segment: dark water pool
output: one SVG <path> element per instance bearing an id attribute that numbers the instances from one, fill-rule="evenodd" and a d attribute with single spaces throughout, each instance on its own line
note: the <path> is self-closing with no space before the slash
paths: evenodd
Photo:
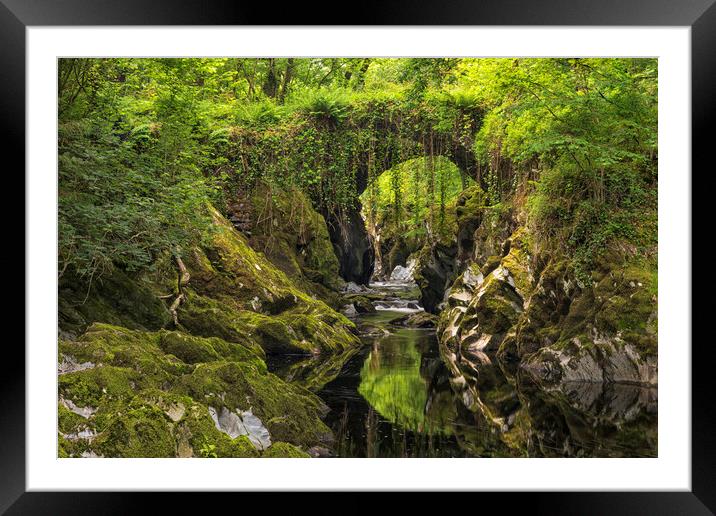
<path id="1" fill-rule="evenodd" d="M 434 330 L 402 328 L 390 322 L 404 315 L 404 311 L 380 310 L 374 314 L 362 314 L 357 322 L 371 333 L 362 337 L 363 347 L 328 359 L 284 357 L 270 361 L 269 368 L 288 380 L 299 382 L 318 394 L 330 409 L 325 419 L 335 436 L 332 454 L 342 457 L 652 457 L 657 455 L 657 390 L 625 385 L 574 384 L 559 392 L 547 392 L 516 374 L 510 374 L 497 362 L 481 371 L 479 383 L 480 410 L 471 413 L 450 387 L 448 374 L 439 356 Z"/>

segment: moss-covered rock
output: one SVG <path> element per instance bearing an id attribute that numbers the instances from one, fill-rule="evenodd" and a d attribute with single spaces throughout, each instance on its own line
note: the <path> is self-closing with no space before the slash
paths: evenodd
<path id="1" fill-rule="evenodd" d="M 376 311 L 376 309 L 370 299 L 365 296 L 350 296 L 350 302 L 358 313 L 372 313 Z"/>
<path id="2" fill-rule="evenodd" d="M 192 364 L 200 362 L 208 362 L 220 359 L 219 355 L 214 349 L 212 345 L 204 339 L 191 336 L 178 332 L 166 332 L 161 335 L 160 340 L 160 347 L 165 353 L 174 355 L 185 363 Z"/>
<path id="3" fill-rule="evenodd" d="M 541 292 L 538 301 L 548 295 L 553 298 L 564 297 L 565 292 L 571 292 L 568 304 L 563 304 L 563 310 L 549 318 L 543 317 L 524 322 L 521 335 L 538 335 L 543 345 L 529 348 L 523 346 L 520 350 L 531 373 L 541 381 L 549 384 L 569 382 L 575 379 L 600 379 L 604 381 L 649 384 L 657 384 L 657 327 L 656 266 L 648 262 L 618 260 L 603 264 L 592 273 L 592 284 L 573 286 L 577 280 L 565 281 L 555 289 Z M 551 270 L 547 268 L 543 276 Z"/>
<path id="4" fill-rule="evenodd" d="M 420 290 L 420 300 L 426 311 L 433 313 L 437 313 L 448 289 L 456 277 L 458 270 L 456 261 L 457 249 L 454 244 L 445 244 L 438 242 L 431 246 L 427 246 L 420 251 L 417 256 L 417 266 L 414 275 L 414 279 Z"/>
<path id="5" fill-rule="evenodd" d="M 438 317 L 433 314 L 422 311 L 405 315 L 391 321 L 391 325 L 402 326 L 412 328 L 433 328 L 436 326 Z"/>
<path id="6" fill-rule="evenodd" d="M 177 312 L 179 324 L 177 329 L 203 337 L 216 337 L 262 354 L 262 346 L 272 352 L 327 352 L 358 344 L 354 324 L 324 303 L 303 290 L 263 254 L 251 248 L 245 238 L 214 207 L 208 207 L 214 227 L 203 246 L 186 251 L 183 258 L 189 277 L 189 283 L 182 286 L 182 300 Z M 94 282 L 90 291 L 79 291 L 79 283 L 68 276 L 61 281 L 60 308 L 60 329 L 73 338 L 95 321 L 143 331 L 174 327 L 168 307 L 179 295 L 177 266 L 169 252 L 158 259 L 153 270 L 140 278 L 131 277 L 118 270 Z M 314 210 L 306 215 L 311 221 L 297 245 L 304 245 L 306 265 L 312 267 L 323 267 L 328 275 L 333 274 L 337 267 L 326 233 L 325 222 Z M 316 335 L 308 335 L 308 330 L 317 329 Z"/>
<path id="7" fill-rule="evenodd" d="M 261 346 L 252 335 L 251 329 L 246 323 L 245 318 L 241 316 L 242 312 L 230 306 L 211 298 L 197 294 L 191 289 L 187 289 L 185 302 L 180 305 L 178 312 L 181 327 L 192 334 L 205 337 L 217 337 L 226 341 L 240 344 L 262 356 L 266 355 Z"/>
<path id="8" fill-rule="evenodd" d="M 176 455 L 176 443 L 171 422 L 164 412 L 156 407 L 148 405 L 138 406 L 134 405 L 125 412 L 118 413 L 97 438 L 93 444 L 92 449 L 107 457 L 170 457 Z"/>
<path id="9" fill-rule="evenodd" d="M 133 329 L 156 330 L 170 324 L 171 316 L 165 304 L 159 299 L 156 287 L 146 276 L 132 276 L 119 269 L 93 279 L 88 287 L 88 278 L 82 279 L 68 270 L 59 280 L 58 301 L 59 329 L 74 335 L 79 335 L 94 322 L 101 322 L 118 325 Z"/>
<path id="10" fill-rule="evenodd" d="M 339 274 L 339 264 L 331 242 L 325 220 L 313 207 L 309 199 L 297 188 L 281 189 L 259 182 L 253 189 L 249 201 L 251 215 L 252 233 L 249 242 L 253 248 L 265 253 L 269 260 L 305 290 L 331 299 L 331 291 L 335 291 L 343 284 Z"/>
<path id="11" fill-rule="evenodd" d="M 325 413 L 326 408 L 319 398 L 299 386 L 286 383 L 273 374 L 263 372 L 250 364 L 231 362 L 217 362 L 198 365 L 192 374 L 181 377 L 171 390 L 178 394 L 187 395 L 210 406 L 219 407 L 224 406 L 231 410 L 250 410 L 264 423 L 273 438 L 297 444 L 304 445 L 330 440 L 330 431 L 319 419 Z"/>
<path id="12" fill-rule="evenodd" d="M 262 455 L 262 457 L 273 458 L 310 458 L 310 455 L 299 448 L 288 443 L 278 442 L 271 445 Z"/>
<path id="13" fill-rule="evenodd" d="M 186 302 L 180 307 L 180 322 L 188 329 L 203 336 L 216 335 L 236 342 L 253 341 L 270 353 L 301 352 L 318 353 L 358 345 L 354 324 L 321 301 L 314 298 L 299 289 L 286 274 L 279 270 L 263 255 L 253 250 L 242 236 L 218 212 L 212 211 L 217 230 L 211 242 L 202 249 L 196 249 L 187 265 L 192 275 L 191 286 Z"/>
<path id="14" fill-rule="evenodd" d="M 288 383 L 268 372 L 260 354 L 250 347 L 216 338 L 202 338 L 175 331 L 144 332 L 103 324 L 95 324 L 77 340 L 60 341 L 61 373 L 59 377 L 60 403 L 58 407 L 61 456 L 86 455 L 112 457 L 240 457 L 259 456 L 261 450 L 244 435 L 233 437 L 217 426 L 210 413 L 211 408 L 253 414 L 268 431 L 273 441 L 307 447 L 331 441 L 331 431 L 320 421 L 327 409 L 320 399 L 301 386 Z"/>
<path id="15" fill-rule="evenodd" d="M 550 248 L 535 249 L 528 226 L 521 226 L 499 244 L 499 238 L 516 218 L 509 215 L 491 216 L 485 213 L 475 233 L 474 259 L 484 260 L 479 268 L 474 261 L 468 263 L 447 294 L 447 305 L 440 315 L 438 327 L 441 355 L 451 373 L 451 385 L 462 394 L 467 408 L 484 412 L 482 405 L 475 404 L 480 395 L 476 386 L 485 370 L 497 359 L 515 373 L 518 366 L 544 385 L 561 386 L 574 381 L 619 382 L 645 384 L 656 384 L 656 266 L 648 261 L 634 259 L 607 248 L 591 275 L 591 283 L 583 284 L 578 281 L 570 260 Z M 486 225 L 492 216 L 496 221 L 490 231 Z"/>

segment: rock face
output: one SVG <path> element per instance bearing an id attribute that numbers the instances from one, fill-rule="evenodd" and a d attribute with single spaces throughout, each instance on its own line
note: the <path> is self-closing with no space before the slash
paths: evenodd
<path id="1" fill-rule="evenodd" d="M 413 258 L 413 259 L 407 261 L 406 266 L 404 267 L 400 265 L 395 266 L 390 275 L 390 281 L 412 281 L 414 278 L 414 274 L 417 264 L 417 259 Z"/>
<path id="2" fill-rule="evenodd" d="M 144 278 L 136 278 L 120 270 L 116 270 L 93 281 L 89 289 L 70 272 L 63 275 L 59 280 L 58 313 L 60 329 L 69 334 L 78 335 L 93 322 L 100 321 L 120 325 L 134 329 L 156 330 L 170 324 L 171 316 L 166 305 L 159 298 L 152 282 L 144 281 Z"/>
<path id="3" fill-rule="evenodd" d="M 331 241 L 338 259 L 340 276 L 346 281 L 364 285 L 368 284 L 373 272 L 374 262 L 374 249 L 361 215 L 361 206 L 354 207 L 343 210 L 340 217 L 333 213 L 326 214 L 326 220 Z"/>
<path id="4" fill-rule="evenodd" d="M 329 302 L 343 284 L 339 272 L 339 262 L 334 251 L 325 220 L 313 207 L 305 194 L 296 188 L 288 189 L 278 189 L 259 182 L 254 188 L 245 206 L 243 218 L 248 217 L 251 230 L 248 241 L 252 248 L 261 252 L 279 269 L 285 273 L 303 290 L 314 294 Z"/>
<path id="5" fill-rule="evenodd" d="M 389 219 L 385 221 L 390 227 L 378 227 L 374 229 L 377 231 L 378 245 L 381 259 L 374 272 L 374 279 L 380 280 L 385 279 L 391 279 L 392 273 L 397 267 L 405 268 L 409 267 L 408 263 L 411 255 L 419 251 L 423 244 L 420 238 L 415 237 L 407 238 L 403 233 L 395 234 L 401 230 L 396 228 L 392 219 Z"/>
<path id="6" fill-rule="evenodd" d="M 540 388 L 566 392 L 577 382 L 653 386 L 657 385 L 656 282 L 655 266 L 607 252 L 591 273 L 591 283 L 579 283 L 567 259 L 553 251 L 533 248 L 529 230 L 515 213 L 492 213 L 474 186 L 469 198 L 461 197 L 456 208 L 458 221 L 458 246 L 454 254 L 444 253 L 442 261 L 435 250 L 421 261 L 418 278 L 426 308 L 441 309 L 438 327 L 441 355 L 450 372 L 452 389 L 461 394 L 465 407 L 474 412 L 487 413 L 480 396 L 479 385 L 487 371 L 497 363 L 531 378 Z M 441 283 L 451 276 L 455 278 L 441 303 Z M 448 262 L 452 255 L 454 264 L 452 270 Z"/>
<path id="7" fill-rule="evenodd" d="M 214 407 L 209 407 L 209 413 L 213 420 L 217 429 L 223 432 L 233 439 L 243 435 L 247 436 L 256 449 L 263 450 L 267 449 L 271 444 L 270 434 L 267 428 L 263 424 L 260 419 L 253 415 L 250 410 L 246 411 L 229 411 L 226 407 L 222 407 L 218 413 Z"/>
<path id="8" fill-rule="evenodd" d="M 298 288 L 295 283 L 265 257 L 251 248 L 242 236 L 237 233 L 221 215 L 214 211 L 213 216 L 217 229 L 211 242 L 194 252 L 186 262 L 192 277 L 187 293 L 187 302 L 179 306 L 179 322 L 193 334 L 204 336 L 219 336 L 231 341 L 253 335 L 267 353 L 306 353 L 313 354 L 335 351 L 359 344 L 353 323 L 320 300 L 315 299 Z"/>
<path id="9" fill-rule="evenodd" d="M 434 315 L 423 311 L 410 313 L 391 321 L 391 325 L 413 328 L 435 328 L 437 321 L 437 317 Z"/>
<path id="10" fill-rule="evenodd" d="M 457 251 L 455 246 L 438 242 L 431 247 L 424 248 L 419 255 L 417 268 L 414 274 L 414 278 L 420 290 L 422 303 L 426 311 L 436 314 L 440 309 L 439 305 L 443 300 L 446 292 L 457 272 L 457 265 L 456 261 Z"/>
<path id="11" fill-rule="evenodd" d="M 353 323 L 321 301 L 303 291 L 265 256 L 251 248 L 244 237 L 237 232 L 227 220 L 212 208 L 211 213 L 215 227 L 210 240 L 202 246 L 191 250 L 184 259 L 191 279 L 183 289 L 184 299 L 177 311 L 180 330 L 203 337 L 219 337 L 230 342 L 242 343 L 250 340 L 270 353 L 283 353 L 287 352 L 312 354 L 330 352 L 359 344 Z M 176 270 L 170 259 L 158 262 L 156 273 L 152 276 L 116 284 L 111 297 L 120 298 L 141 288 L 142 295 L 158 303 L 157 313 L 168 313 L 168 307 L 177 295 Z M 163 319 L 164 323 L 141 324 L 130 305 L 116 303 L 111 305 L 90 296 L 87 301 L 104 309 L 92 311 L 92 318 L 86 322 L 106 322 L 136 329 L 155 330 L 173 326 L 169 316 Z M 60 318 L 60 329 L 76 335 L 75 326 L 66 327 Z"/>

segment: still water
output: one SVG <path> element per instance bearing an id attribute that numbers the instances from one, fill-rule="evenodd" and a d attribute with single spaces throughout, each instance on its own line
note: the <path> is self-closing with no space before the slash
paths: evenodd
<path id="1" fill-rule="evenodd" d="M 336 436 L 331 455 L 342 457 L 652 457 L 657 455 L 657 390 L 633 386 L 586 383 L 571 385 L 559 392 L 546 392 L 514 371 L 508 372 L 497 362 L 481 371 L 479 389 L 482 411 L 470 412 L 451 389 L 448 374 L 440 358 L 435 330 L 404 328 L 391 323 L 408 312 L 404 297 L 394 297 L 396 285 L 375 289 L 374 300 L 384 293 L 382 300 L 373 302 L 385 308 L 374 313 L 358 315 L 356 322 L 362 330 L 363 347 L 328 359 L 282 358 L 269 363 L 271 369 L 288 380 L 299 382 L 319 395 L 330 409 L 324 420 Z"/>

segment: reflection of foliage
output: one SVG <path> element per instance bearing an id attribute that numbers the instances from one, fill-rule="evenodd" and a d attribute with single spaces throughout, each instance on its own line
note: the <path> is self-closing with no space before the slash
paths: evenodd
<path id="1" fill-rule="evenodd" d="M 358 391 L 383 418 L 408 430 L 434 433 L 430 422 L 426 421 L 425 410 L 428 393 L 427 381 L 420 376 L 421 355 L 417 341 L 405 342 L 397 342 L 386 339 L 376 346 L 366 359 L 361 372 L 361 382 Z M 404 338 L 417 334 L 410 330 L 398 334 Z"/>
<path id="2" fill-rule="evenodd" d="M 342 351 L 331 354 L 327 356 L 313 356 L 296 362 L 281 368 L 275 372 L 280 377 L 285 380 L 299 385 L 313 392 L 319 391 L 328 383 L 334 380 L 338 375 L 347 361 L 360 350 L 356 347 L 350 347 Z"/>

